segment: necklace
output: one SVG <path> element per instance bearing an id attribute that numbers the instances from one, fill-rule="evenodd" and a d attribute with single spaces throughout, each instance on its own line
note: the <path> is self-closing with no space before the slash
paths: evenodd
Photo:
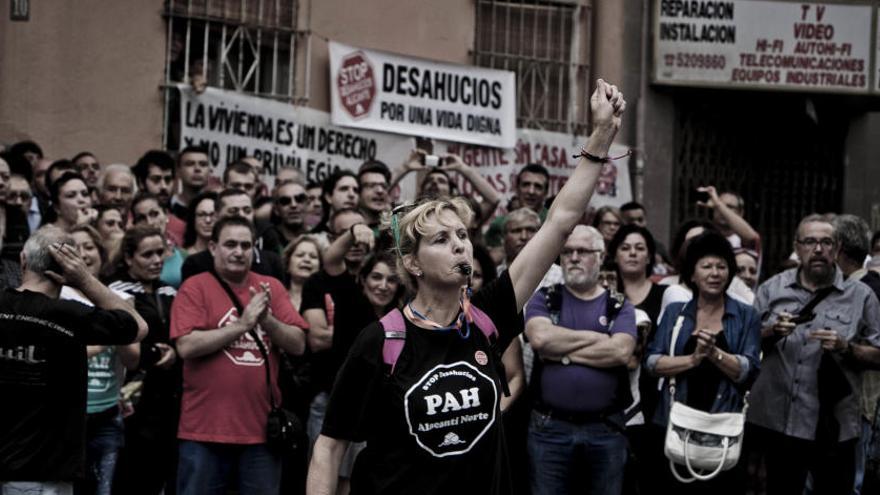
<path id="1" fill-rule="evenodd" d="M 414 308 L 412 304 L 412 300 L 405 306 L 403 312 L 409 319 L 415 323 L 421 324 L 440 331 L 447 331 L 456 330 L 462 339 L 467 339 L 470 334 L 470 324 L 474 321 L 470 311 L 471 307 L 470 299 L 472 292 L 469 286 L 462 287 L 459 303 L 460 311 L 453 325 L 444 326 L 432 320 Z"/>

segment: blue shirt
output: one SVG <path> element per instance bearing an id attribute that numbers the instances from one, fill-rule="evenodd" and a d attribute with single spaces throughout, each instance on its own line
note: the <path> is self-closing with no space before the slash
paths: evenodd
<path id="1" fill-rule="evenodd" d="M 832 285 L 834 290 L 813 309 L 816 315 L 813 320 L 799 324 L 787 338 L 766 337 L 763 366 L 765 371 L 755 383 L 747 421 L 785 435 L 806 440 L 814 440 L 819 418 L 819 395 L 818 370 L 824 352 L 819 341 L 810 337 L 811 332 L 820 329 L 835 330 L 851 343 L 880 347 L 880 303 L 870 288 L 858 280 L 852 279 L 844 280 L 841 271 L 837 268 Z M 794 268 L 778 274 L 761 284 L 756 292 L 755 307 L 765 326 L 774 324 L 782 312 L 797 313 L 816 295 L 800 284 L 798 269 Z M 842 353 L 831 353 L 850 385 L 852 393 L 840 400 L 834 409 L 834 415 L 840 427 L 838 441 L 846 441 L 858 436 L 860 431 L 860 402 L 862 369 L 851 359 L 843 359 Z"/>
<path id="2" fill-rule="evenodd" d="M 735 381 L 723 380 L 710 412 L 737 412 L 742 409 L 744 393 L 757 377 L 760 367 L 760 357 L 761 327 L 759 315 L 752 307 L 725 295 L 725 310 L 722 320 L 722 330 L 730 348 L 729 352 L 739 361 L 741 372 Z M 649 345 L 646 354 L 645 367 L 651 374 L 656 374 L 657 361 L 664 356 L 669 356 L 670 343 L 674 327 L 680 315 L 684 318 L 675 345 L 675 356 L 684 355 L 684 346 L 695 330 L 697 305 L 696 299 L 685 303 L 673 303 L 667 307 L 652 341 Z M 660 405 L 655 412 L 654 423 L 661 426 L 666 426 L 671 403 L 668 391 L 668 380 L 661 380 Z M 676 377 L 676 401 L 685 402 L 687 397 L 687 380 L 681 377 Z"/>
<path id="3" fill-rule="evenodd" d="M 160 275 L 160 281 L 175 288 L 175 289 L 179 288 L 182 282 L 182 267 L 187 254 L 179 248 L 173 247 L 171 256 L 170 256 L 164 260 L 162 271 Z"/>

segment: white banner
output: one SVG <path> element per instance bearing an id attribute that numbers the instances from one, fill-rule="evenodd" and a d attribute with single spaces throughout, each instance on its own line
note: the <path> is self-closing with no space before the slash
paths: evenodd
<path id="1" fill-rule="evenodd" d="M 202 94 L 195 94 L 188 85 L 180 85 L 181 101 L 180 146 L 201 145 L 207 148 L 215 176 L 220 176 L 228 163 L 245 156 L 253 156 L 264 163 L 264 181 L 271 186 L 278 168 L 290 163 L 303 172 L 309 181 L 319 182 L 337 169 L 357 170 L 364 161 L 372 159 L 383 161 L 392 169 L 399 167 L 415 146 L 413 138 L 391 134 L 347 129 L 329 125 L 329 113 L 208 87 Z M 503 195 L 510 199 L 515 195 L 515 177 L 522 167 L 530 163 L 537 163 L 547 168 L 551 175 L 548 197 L 556 195 L 578 162 L 572 156 L 578 153 L 585 140 L 565 134 L 521 129 L 516 131 L 515 147 L 504 149 L 440 141 L 435 144 L 435 153 L 458 153 L 467 165 L 474 167 Z M 632 198 L 627 158 L 605 165 L 591 203 L 595 207 L 607 205 L 619 206 Z M 415 197 L 415 177 L 411 174 L 401 184 L 400 198 L 407 200 Z M 458 174 L 451 174 L 463 196 L 471 195 L 475 190 Z M 628 148 L 613 144 L 610 154 L 616 156 L 624 154 Z"/>
<path id="2" fill-rule="evenodd" d="M 448 153 L 458 154 L 467 165 L 474 167 L 501 193 L 509 200 L 515 195 L 516 176 L 520 169 L 527 164 L 534 163 L 544 166 L 550 173 L 548 198 L 556 195 L 565 183 L 579 161 L 572 156 L 579 153 L 585 143 L 584 139 L 565 134 L 534 130 L 518 129 L 516 147 L 508 150 L 445 142 L 437 143 L 434 151 L 439 154 Z M 608 205 L 617 207 L 632 200 L 628 157 L 605 164 L 589 206 L 596 208 Z M 474 195 L 473 187 L 458 174 L 453 174 L 459 191 L 465 196 Z M 609 153 L 613 157 L 626 154 L 628 147 L 614 143 Z M 507 201 L 502 201 L 502 207 L 506 206 Z"/>
<path id="3" fill-rule="evenodd" d="M 357 170 L 364 161 L 375 159 L 382 161 L 392 168 L 402 161 L 414 147 L 414 139 L 398 135 L 346 129 L 331 125 L 328 113 L 234 92 L 209 88 L 201 94 L 194 93 L 188 85 L 180 85 L 181 107 L 180 146 L 203 145 L 208 149 L 215 176 L 220 176 L 228 163 L 245 156 L 252 156 L 264 163 L 263 178 L 271 187 L 279 167 L 292 164 L 303 173 L 308 181 L 320 182 L 337 169 Z"/>
<path id="4" fill-rule="evenodd" d="M 816 90 L 838 92 L 868 92 L 872 56 L 872 6 L 863 4 L 856 5 L 746 0 L 654 0 L 654 81 L 658 83 L 697 86 L 745 87 L 765 89 Z"/>
<path id="5" fill-rule="evenodd" d="M 516 141 L 516 98 L 515 76 L 513 72 L 436 62 L 348 46 L 331 41 L 329 45 L 330 56 L 331 115 L 333 124 L 495 147 L 512 148 Z"/>

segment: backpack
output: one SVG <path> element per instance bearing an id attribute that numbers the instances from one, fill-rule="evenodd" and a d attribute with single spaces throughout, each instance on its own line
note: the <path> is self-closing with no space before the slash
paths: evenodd
<path id="1" fill-rule="evenodd" d="M 383 328 L 384 336 L 382 355 L 383 361 L 387 368 L 389 376 L 393 374 L 397 362 L 404 347 L 406 336 L 406 326 L 402 312 L 395 307 L 378 321 Z M 510 395 L 502 361 L 497 346 L 498 333 L 496 325 L 487 314 L 475 306 L 471 306 L 471 314 L 473 318 L 473 322 L 481 331 L 489 343 L 494 365 L 499 373 L 499 377 L 505 396 Z"/>
<path id="2" fill-rule="evenodd" d="M 617 384 L 614 403 L 610 407 L 609 414 L 624 411 L 634 402 L 630 388 L 629 373 L 626 365 L 608 369 L 614 373 L 617 380 Z M 551 322 L 555 325 L 559 324 L 563 296 L 564 284 L 556 284 L 547 288 L 545 294 L 545 304 L 550 314 Z M 612 326 L 615 320 L 625 303 L 625 295 L 616 291 L 608 291 L 608 297 L 606 301 L 605 315 L 608 321 L 608 329 Z M 541 380 L 540 376 L 543 368 L 543 361 L 536 353 L 531 380 L 531 390 L 535 403 L 541 403 L 541 392 L 540 387 Z M 623 425 L 612 425 L 621 427 Z"/>

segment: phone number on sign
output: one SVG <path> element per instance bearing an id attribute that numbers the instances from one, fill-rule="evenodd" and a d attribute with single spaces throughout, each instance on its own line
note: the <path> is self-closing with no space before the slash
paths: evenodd
<path id="1" fill-rule="evenodd" d="M 670 67 L 698 68 L 707 69 L 724 69 L 726 65 L 726 57 L 723 55 L 699 54 L 691 53 L 676 53 L 674 54 L 665 54 L 664 57 L 665 66 Z"/>

